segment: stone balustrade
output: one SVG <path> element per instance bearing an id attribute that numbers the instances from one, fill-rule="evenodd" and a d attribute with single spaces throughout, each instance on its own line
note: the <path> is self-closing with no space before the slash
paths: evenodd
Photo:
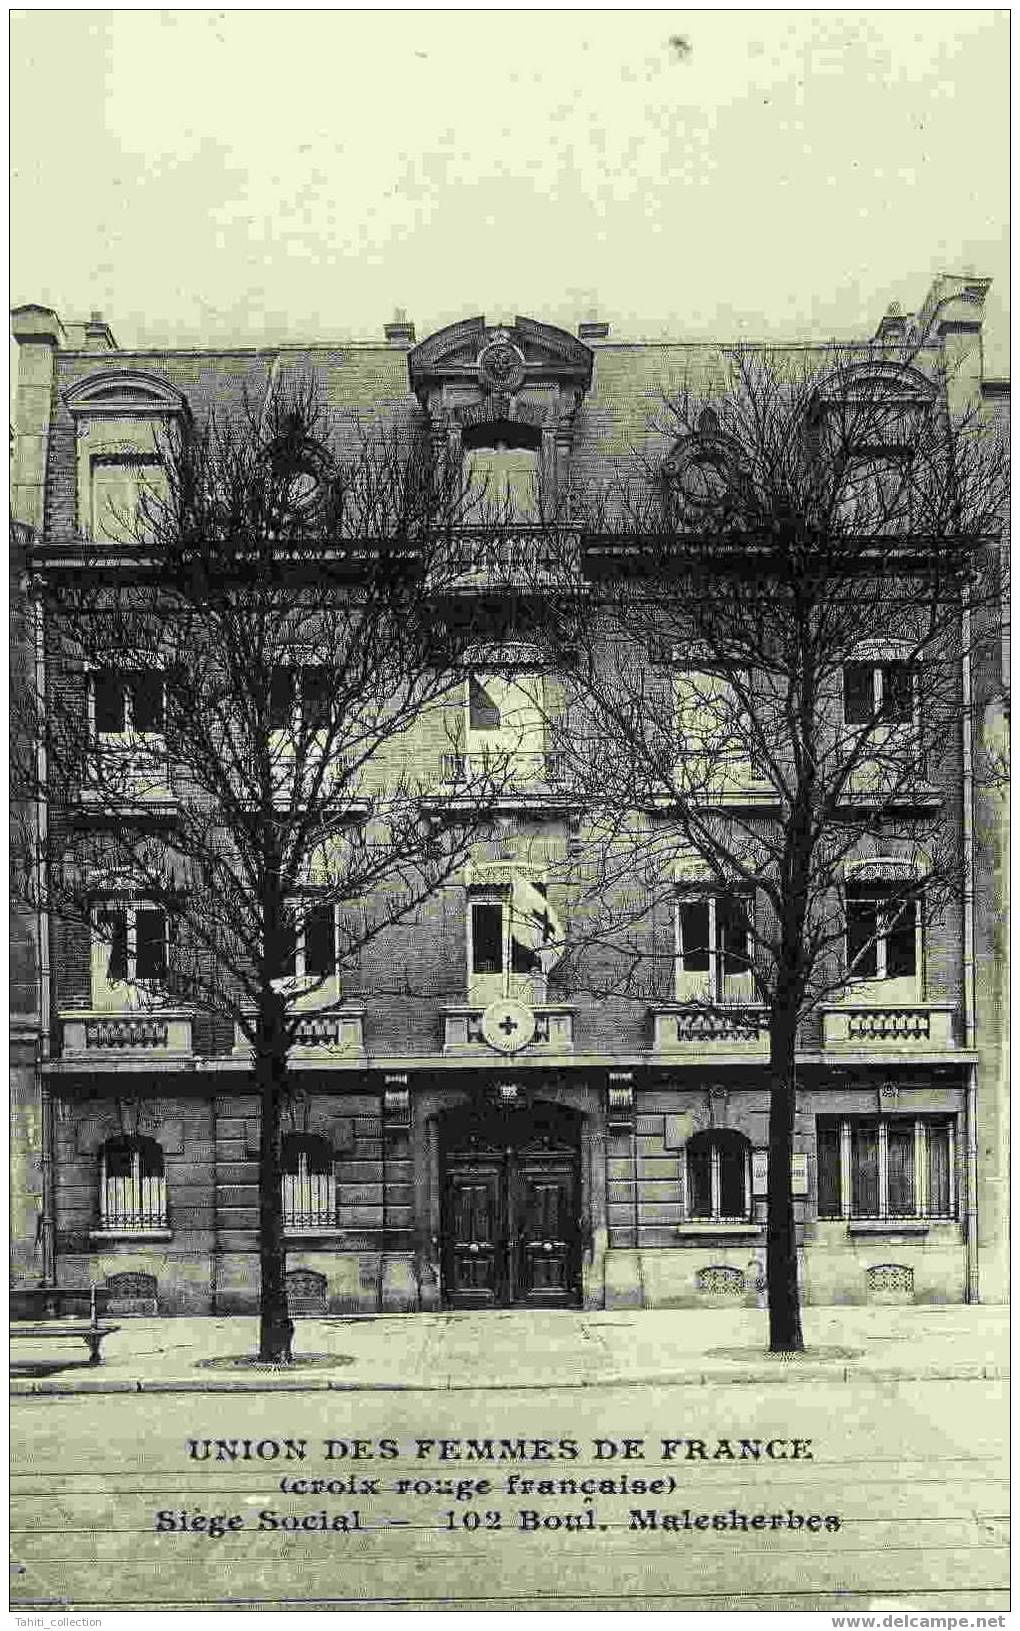
<path id="1" fill-rule="evenodd" d="M 574 1051 L 573 1008 L 565 1004 L 539 1004 L 534 1006 L 535 1032 L 530 1041 L 519 1050 L 520 1055 L 551 1054 L 568 1054 Z M 481 1024 L 484 1008 L 481 1004 L 448 1005 L 443 1014 L 443 1052 L 447 1055 L 495 1056 L 482 1034 Z"/>
<path id="2" fill-rule="evenodd" d="M 291 1063 L 306 1061 L 321 1064 L 363 1059 L 364 1055 L 364 1008 L 346 1005 L 309 1010 L 298 1014 L 296 1036 L 289 1053 Z M 235 1026 L 234 1058 L 251 1058 L 252 1046 L 240 1026 Z"/>
<path id="3" fill-rule="evenodd" d="M 844 1003 L 823 1009 L 823 1037 L 825 1050 L 857 1051 L 875 1048 L 913 1051 L 936 1051 L 953 1050 L 956 1046 L 952 1023 L 953 1005 L 924 1003 L 905 1005 L 893 1004 L 882 1006 Z"/>
<path id="4" fill-rule="evenodd" d="M 653 1007 L 653 1049 L 656 1054 L 687 1055 L 702 1052 L 712 1057 L 731 1055 L 767 1057 L 769 1045 L 767 1010 L 753 1005 L 733 1005 L 685 1004 Z"/>
<path id="5" fill-rule="evenodd" d="M 85 1010 L 61 1013 L 60 1018 L 62 1037 L 61 1055 L 63 1059 L 87 1058 L 90 1063 L 103 1064 L 119 1060 L 144 1058 L 156 1066 L 162 1061 L 190 1060 L 192 1053 L 192 1015 L 177 1010 L 160 1009 L 143 1012 L 114 1013 Z"/>

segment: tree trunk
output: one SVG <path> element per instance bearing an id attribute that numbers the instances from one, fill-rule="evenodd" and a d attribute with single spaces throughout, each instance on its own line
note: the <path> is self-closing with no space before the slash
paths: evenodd
<path id="1" fill-rule="evenodd" d="M 770 1091 L 767 1236 L 766 1241 L 766 1275 L 769 1317 L 769 1349 L 774 1352 L 798 1352 L 803 1350 L 792 1182 L 792 1161 L 796 1103 L 795 1053 L 796 1041 L 796 1016 L 787 1009 L 774 1008 L 771 1016 L 770 1055 Z"/>
<path id="2" fill-rule="evenodd" d="M 263 1004 L 258 1017 L 255 1052 L 255 1073 L 260 1102 L 261 1120 L 259 1191 L 260 1309 L 259 1358 L 265 1362 L 290 1363 L 294 1326 L 288 1314 L 286 1291 L 286 1257 L 283 1230 L 281 1156 L 282 1108 L 287 1087 L 288 1044 L 280 1001 L 274 992 Z"/>

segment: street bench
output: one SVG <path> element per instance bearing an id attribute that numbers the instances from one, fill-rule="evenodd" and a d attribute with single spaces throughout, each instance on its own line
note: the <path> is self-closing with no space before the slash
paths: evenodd
<path id="1" fill-rule="evenodd" d="M 108 1300 L 108 1293 L 95 1287 L 80 1289 L 50 1287 L 13 1289 L 10 1294 L 10 1339 L 43 1341 L 79 1339 L 84 1341 L 89 1351 L 89 1365 L 101 1364 L 101 1346 L 105 1337 L 120 1329 L 119 1325 L 100 1318 L 100 1306 Z M 73 1318 L 73 1307 L 77 1304 L 87 1306 L 87 1317 Z M 72 1309 L 72 1317 L 66 1317 L 64 1309 Z"/>

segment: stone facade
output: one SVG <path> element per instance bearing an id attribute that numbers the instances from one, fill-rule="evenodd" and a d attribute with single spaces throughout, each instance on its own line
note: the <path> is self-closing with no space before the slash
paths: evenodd
<path id="1" fill-rule="evenodd" d="M 599 1001 L 551 982 L 533 1001 L 535 1035 L 517 1052 L 493 1047 L 467 975 L 470 894 L 462 887 L 438 894 L 404 931 L 399 954 L 419 971 L 416 996 L 380 996 L 393 946 L 368 947 L 340 1003 L 311 1028 L 293 1058 L 299 1086 L 287 1111 L 295 1155 L 287 1254 L 294 1312 L 403 1312 L 514 1301 L 612 1308 L 753 1305 L 763 1302 L 767 1115 L 762 1031 L 754 1017 L 713 1030 L 686 1018 L 667 990 L 660 1002 Z M 1006 671 L 999 658 L 967 677 L 976 705 L 974 739 L 948 745 L 939 776 L 973 842 L 973 885 L 926 938 L 922 995 L 856 1016 L 844 1001 L 813 1017 L 802 1032 L 794 1182 L 805 1300 L 816 1303 L 997 1301 L 1005 1298 L 1006 1106 L 1003 792 L 974 771 L 1003 741 Z M 719 378 L 721 347 L 616 342 L 596 323 L 575 337 L 535 320 L 459 322 L 415 346 L 409 324 L 390 324 L 385 344 L 210 352 L 119 349 L 102 319 L 68 326 L 44 307 L 13 313 L 20 358 L 13 482 L 16 592 L 25 588 L 18 550 L 35 547 L 39 569 L 54 571 L 96 513 L 91 471 L 133 449 L 143 456 L 153 423 L 185 405 L 198 418 L 264 392 L 271 377 L 313 375 L 341 428 L 358 412 L 392 423 L 423 423 L 465 457 L 509 449 L 564 494 L 607 487 L 639 444 L 648 455 L 669 451 L 664 432 L 649 428 L 663 390 Z M 19 1281 L 111 1285 L 125 1312 L 248 1313 L 257 1305 L 258 1111 L 247 1054 L 226 1023 L 181 1010 L 150 1018 L 95 1007 L 87 932 L 46 924 L 41 956 L 32 921 L 18 918 L 14 932 L 14 1270 Z M 998 418 L 1009 404 L 1005 385 L 981 377 L 982 279 L 941 279 L 918 316 L 925 333 L 913 365 L 932 372 L 951 360 L 954 393 Z M 909 1132 L 923 1196 L 912 1216 L 854 1217 L 845 1195 L 857 1124 L 892 1117 Z M 553 800 L 523 799 L 497 826 L 498 853 L 564 855 L 572 839 L 568 814 Z M 876 339 L 895 348 L 909 319 L 888 315 Z M 472 1194 L 491 1206 L 498 1239 L 478 1227 Z M 844 1176 L 843 1212 L 832 1216 L 833 1161 Z M 418 738 L 423 755 L 443 751 L 439 731 Z M 29 617 L 16 649 L 34 661 Z M 890 1161 L 885 1132 L 874 1161 Z"/>

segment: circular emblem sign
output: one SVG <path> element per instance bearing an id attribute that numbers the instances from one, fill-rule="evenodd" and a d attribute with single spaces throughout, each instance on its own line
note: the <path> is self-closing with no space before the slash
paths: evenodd
<path id="1" fill-rule="evenodd" d="M 491 390 L 513 393 L 519 389 L 525 379 L 525 367 L 523 357 L 517 348 L 504 336 L 499 336 L 483 349 L 478 358 L 478 367 L 481 383 Z"/>
<path id="2" fill-rule="evenodd" d="M 481 1020 L 482 1035 L 490 1047 L 499 1052 L 509 1054 L 517 1051 L 531 1041 L 535 1033 L 536 1023 L 534 1012 L 526 1004 L 508 997 L 495 1000 L 484 1010 Z"/>

